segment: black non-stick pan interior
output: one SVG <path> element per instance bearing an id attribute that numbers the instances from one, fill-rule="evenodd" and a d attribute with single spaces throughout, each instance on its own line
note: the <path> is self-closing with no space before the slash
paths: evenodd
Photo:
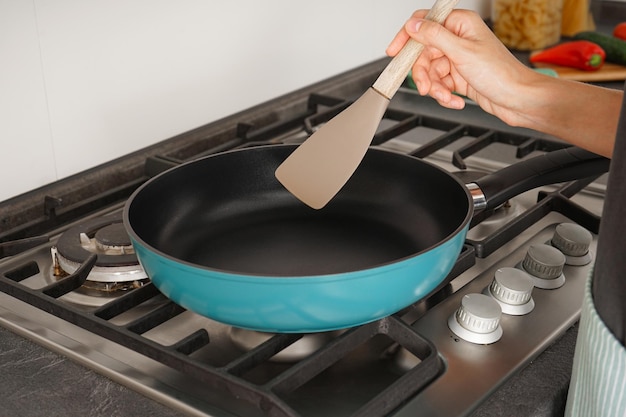
<path id="1" fill-rule="evenodd" d="M 271 276 L 305 276 L 356 271 L 400 260 L 428 249 L 459 232 L 471 213 L 466 188 L 451 175 L 418 159 L 372 148 L 354 175 L 340 193 L 322 210 L 314 210 L 299 201 L 283 188 L 274 177 L 274 169 L 294 150 L 293 146 L 268 146 L 230 152 L 198 160 L 173 169 L 150 181 L 136 196 L 129 209 L 129 220 L 135 233 L 147 245 L 169 257 L 209 268 L 244 274 Z"/>

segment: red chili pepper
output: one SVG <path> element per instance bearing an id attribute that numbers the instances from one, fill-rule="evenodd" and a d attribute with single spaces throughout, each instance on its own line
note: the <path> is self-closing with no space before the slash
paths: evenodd
<path id="1" fill-rule="evenodd" d="M 623 22 L 616 25 L 613 32 L 613 36 L 623 40 L 626 40 L 626 22 Z"/>
<path id="2" fill-rule="evenodd" d="M 535 63 L 540 62 L 553 64 L 590 71 L 598 70 L 604 64 L 606 55 L 605 51 L 598 45 L 592 42 L 584 40 L 577 40 L 560 44 L 546 49 L 530 56 L 530 62 Z"/>

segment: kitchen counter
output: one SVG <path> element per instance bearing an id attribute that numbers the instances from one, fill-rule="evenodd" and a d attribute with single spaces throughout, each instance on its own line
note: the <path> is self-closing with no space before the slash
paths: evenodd
<path id="1" fill-rule="evenodd" d="M 176 417 L 182 414 L 155 402 L 92 371 L 1 327 L 0 328 L 0 403 L 2 407 L 1 416 L 53 417 L 57 416 L 70 417 L 96 417 L 131 416 Z"/>

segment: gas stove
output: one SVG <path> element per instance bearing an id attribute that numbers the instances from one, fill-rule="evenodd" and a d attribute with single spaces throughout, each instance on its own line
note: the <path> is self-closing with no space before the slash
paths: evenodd
<path id="1" fill-rule="evenodd" d="M 0 325 L 177 411 L 198 416 L 341 416 L 352 415 L 469 416 L 562 336 L 578 321 L 585 281 L 593 264 L 606 178 L 587 178 L 525 192 L 492 211 L 476 213 L 455 267 L 441 286 L 427 298 L 387 318 L 355 328 L 312 334 L 268 334 L 230 327 L 183 309 L 158 292 L 139 264 L 120 221 L 124 201 L 136 187 L 154 175 L 180 163 L 228 149 L 278 143 L 299 143 L 359 96 L 385 66 L 386 58 L 216 122 L 212 123 L 68 179 L 2 203 L 4 228 L 0 235 Z M 466 182 L 519 160 L 567 146 L 559 140 L 535 132 L 508 127 L 469 102 L 465 111 L 449 111 L 403 87 L 391 104 L 371 145 L 392 151 L 410 154 L 441 166 Z"/>

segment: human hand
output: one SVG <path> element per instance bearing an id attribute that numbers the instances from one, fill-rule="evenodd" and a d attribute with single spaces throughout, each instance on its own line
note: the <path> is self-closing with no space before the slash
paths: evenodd
<path id="1" fill-rule="evenodd" d="M 412 74 L 420 94 L 433 96 L 442 106 L 457 109 L 464 108 L 465 102 L 463 98 L 452 93 L 461 94 L 473 100 L 488 112 L 511 124 L 519 115 L 519 109 L 514 108 L 516 104 L 515 95 L 525 82 L 532 82 L 536 74 L 513 56 L 510 52 L 496 37 L 478 14 L 467 10 L 454 10 L 446 20 L 443 26 L 436 23 L 424 20 L 428 10 L 417 10 L 406 23 L 387 48 L 387 53 L 391 56 L 395 56 L 410 37 L 425 45 L 424 50 L 412 68 Z"/>

